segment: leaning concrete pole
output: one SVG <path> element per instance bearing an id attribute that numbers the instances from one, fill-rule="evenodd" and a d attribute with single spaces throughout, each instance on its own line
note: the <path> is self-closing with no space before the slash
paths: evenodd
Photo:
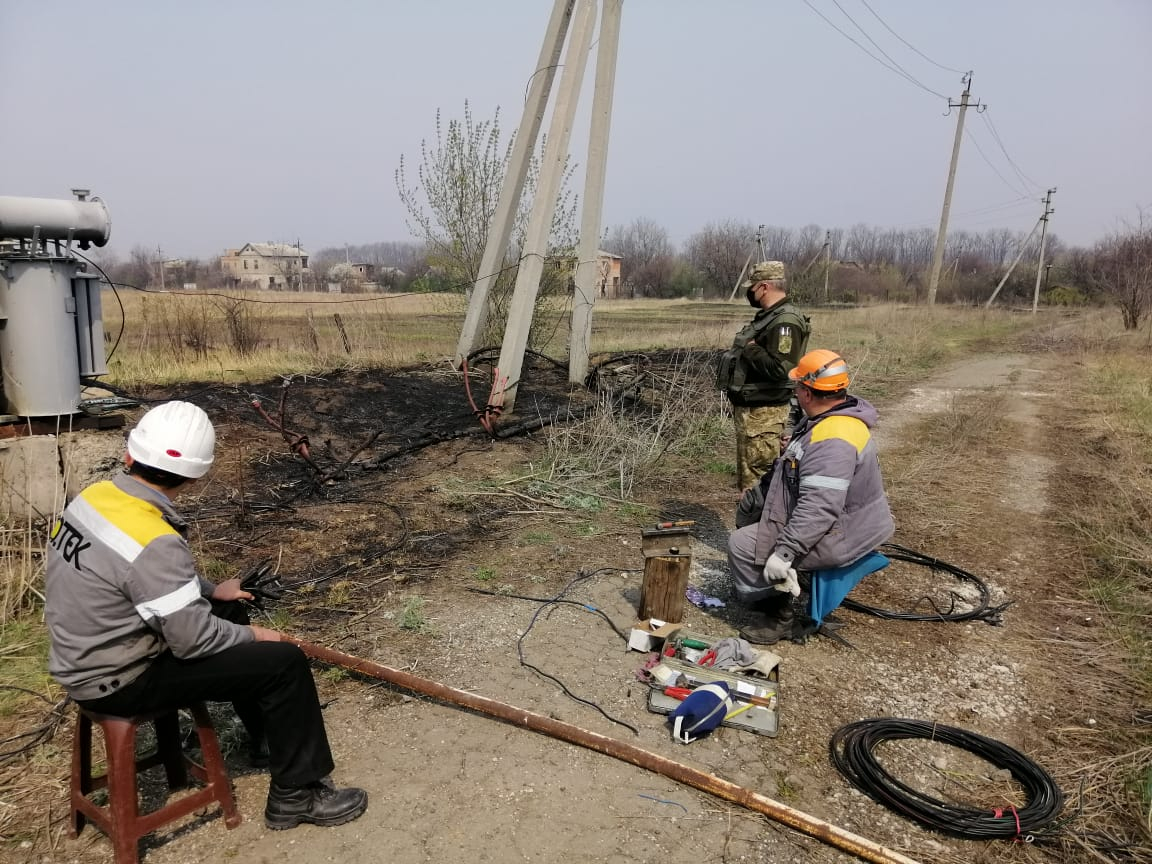
<path id="1" fill-rule="evenodd" d="M 596 284 L 599 271 L 597 256 L 601 226 L 608 143 L 610 130 L 622 6 L 623 0 L 603 0 L 586 169 L 584 195 L 577 260 L 569 353 L 569 382 L 582 384 L 587 373 L 593 308 L 596 300 Z"/>
<path id="2" fill-rule="evenodd" d="M 508 381 L 501 394 L 494 392 L 489 404 L 502 404 L 506 412 L 513 409 L 544 264 L 555 209 L 567 158 L 569 141 L 581 84 L 584 76 L 596 14 L 596 0 L 579 0 L 551 119 L 540 175 L 525 237 L 524 247 L 511 302 L 498 367 L 501 377 Z"/>
<path id="3" fill-rule="evenodd" d="M 1043 216 L 1037 222 L 1030 233 L 1020 245 L 1017 255 L 998 284 L 989 298 L 984 305 L 985 309 L 989 308 L 995 300 L 1003 286 L 1011 275 L 1015 268 L 1022 258 L 1032 237 L 1040 226 Z"/>
<path id="4" fill-rule="evenodd" d="M 969 95 L 972 73 L 968 72 L 964 77 L 964 89 L 960 103 L 949 102 L 949 107 L 958 107 L 959 111 L 942 212 L 930 273 L 927 300 L 929 305 L 934 304 L 940 279 L 952 196 L 966 111 L 969 106 Z"/>
<path id="5" fill-rule="evenodd" d="M 1049 216 L 1055 211 L 1050 207 L 1052 195 L 1056 192 L 1056 188 L 1049 188 L 1044 201 L 1045 210 L 1042 218 L 1041 237 L 1032 309 L 1033 314 L 1037 314 L 1042 275 L 1044 267 L 1046 248 L 1046 239 Z"/>
<path id="6" fill-rule="evenodd" d="M 530 81 L 523 112 L 501 188 L 497 206 L 490 225 L 478 275 L 472 290 L 469 304 L 454 360 L 454 366 L 459 369 L 466 355 L 477 348 L 487 322 L 490 290 L 501 270 L 510 241 L 531 158 L 539 133 L 576 0 L 555 0 L 537 64 Z"/>

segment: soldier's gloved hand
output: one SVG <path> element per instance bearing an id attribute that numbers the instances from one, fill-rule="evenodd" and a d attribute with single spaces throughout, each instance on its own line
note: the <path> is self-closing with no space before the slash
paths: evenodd
<path id="1" fill-rule="evenodd" d="M 765 578 L 776 590 L 798 596 L 800 591 L 797 574 L 791 562 L 774 552 L 765 563 L 763 571 Z"/>

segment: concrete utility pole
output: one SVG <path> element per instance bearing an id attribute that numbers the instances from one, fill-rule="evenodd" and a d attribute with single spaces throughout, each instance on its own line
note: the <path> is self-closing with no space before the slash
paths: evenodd
<path id="1" fill-rule="evenodd" d="M 957 167 L 965 115 L 969 105 L 969 96 L 972 73 L 970 70 L 963 78 L 964 88 L 959 104 L 949 100 L 949 109 L 959 108 L 956 130 L 941 217 L 929 279 L 927 301 L 930 306 L 935 302 L 942 266 L 952 194 Z M 977 103 L 975 106 L 979 112 L 984 106 Z"/>
<path id="2" fill-rule="evenodd" d="M 599 280 L 598 252 L 606 172 L 607 150 L 610 130 L 622 6 L 623 0 L 604 0 L 600 29 L 582 211 L 575 277 L 575 288 L 569 348 L 569 382 L 582 384 L 587 373 L 593 307 L 596 300 L 596 286 Z"/>
<path id="3" fill-rule="evenodd" d="M 1021 244 L 1017 255 L 985 304 L 985 308 L 989 308 L 1023 256 L 1028 244 L 1038 228 L 1040 227 L 1044 217 L 1042 216 L 1036 223 L 1029 234 Z"/>
<path id="4" fill-rule="evenodd" d="M 1048 218 L 1055 210 L 1050 207 L 1052 195 L 1058 190 L 1054 187 L 1048 189 L 1044 201 L 1045 209 L 1041 219 L 1042 224 L 1041 233 L 1041 238 L 1034 293 L 1032 313 L 1036 314 L 1038 310 L 1039 295 L 1044 267 Z"/>
<path id="5" fill-rule="evenodd" d="M 754 255 L 759 254 L 758 261 L 766 260 L 764 255 L 763 238 L 763 233 L 765 226 L 762 224 L 757 227 L 757 232 L 754 236 L 755 246 L 750 252 L 742 268 L 735 283 L 729 298 L 729 302 L 733 301 L 745 276 L 752 261 Z"/>
<path id="6" fill-rule="evenodd" d="M 529 167 L 531 153 L 535 147 L 573 12 L 577 0 L 555 0 L 535 70 L 531 77 L 524 109 L 502 185 L 497 206 L 489 230 L 479 272 L 472 290 L 453 365 L 459 369 L 467 354 L 478 348 L 489 311 L 489 292 L 503 267 L 504 257 L 510 243 L 516 215 Z"/>
<path id="7" fill-rule="evenodd" d="M 157 248 L 157 257 L 160 280 L 160 290 L 165 292 L 166 288 L 165 267 L 163 254 L 160 245 Z"/>
<path id="8" fill-rule="evenodd" d="M 537 295 L 544 266 L 548 240 L 567 154 L 580 85 L 584 76 L 596 14 L 596 0 L 579 0 L 549 129 L 538 185 L 526 232 L 523 253 L 511 301 L 498 367 L 500 374 L 508 383 L 502 389 L 504 410 L 511 411 L 514 406 Z"/>
<path id="9" fill-rule="evenodd" d="M 829 302 L 829 281 L 831 250 L 831 233 L 829 229 L 826 233 L 826 237 L 824 246 L 825 256 L 824 277 L 823 296 L 825 305 Z"/>

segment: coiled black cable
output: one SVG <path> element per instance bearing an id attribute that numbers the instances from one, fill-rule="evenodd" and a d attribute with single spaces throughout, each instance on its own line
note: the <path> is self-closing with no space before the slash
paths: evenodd
<path id="1" fill-rule="evenodd" d="M 879 547 L 879 551 L 889 558 L 928 567 L 935 571 L 943 571 L 962 581 L 974 585 L 979 593 L 979 602 L 972 604 L 970 609 L 957 610 L 957 602 L 971 603 L 952 591 L 949 608 L 941 608 L 932 597 L 922 597 L 916 603 L 926 603 L 934 609 L 932 613 L 900 612 L 881 609 L 849 599 L 843 600 L 842 607 L 874 616 L 891 620 L 960 622 L 974 620 L 982 620 L 990 624 L 998 625 L 1002 623 L 1003 613 L 1014 601 L 1010 601 L 995 606 L 991 605 L 991 592 L 987 585 L 977 576 L 956 566 L 900 545 L 888 543 Z"/>
<path id="2" fill-rule="evenodd" d="M 972 732 L 953 727 L 911 719 L 877 718 L 850 723 L 836 731 L 830 741 L 830 756 L 833 763 L 851 784 L 877 802 L 928 827 L 956 837 L 971 839 L 1017 839 L 1032 842 L 1056 819 L 1064 805 L 1064 795 L 1050 775 L 1036 763 L 1008 745 Z M 888 741 L 915 738 L 937 741 L 971 752 L 1000 769 L 1007 769 L 1024 790 L 1028 803 L 1020 808 L 989 805 L 982 809 L 946 803 L 911 787 L 892 776 L 878 763 L 874 751 L 878 745 Z"/>

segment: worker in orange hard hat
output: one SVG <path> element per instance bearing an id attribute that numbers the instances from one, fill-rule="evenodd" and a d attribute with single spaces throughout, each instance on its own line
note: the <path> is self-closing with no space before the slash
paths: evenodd
<path id="1" fill-rule="evenodd" d="M 770 644 L 811 631 L 812 620 L 798 621 L 792 602 L 800 593 L 798 570 L 820 575 L 861 561 L 892 536 L 894 525 L 884 488 L 872 430 L 878 418 L 876 409 L 864 399 L 849 394 L 849 366 L 838 352 L 819 348 L 802 356 L 788 376 L 796 385 L 796 396 L 804 415 L 772 473 L 759 521 L 737 529 L 729 537 L 729 562 L 739 600 L 752 610 L 753 620 L 740 631 L 742 637 L 755 644 Z"/>
<path id="2" fill-rule="evenodd" d="M 356 787 L 336 788 L 328 777 L 334 764 L 308 659 L 300 648 L 281 639 L 280 632 L 252 624 L 237 601 L 255 599 L 237 577 L 215 584 L 200 576 L 186 537 L 189 528 L 170 499 L 210 471 L 214 461 L 216 433 L 206 412 L 189 402 L 171 401 L 148 410 L 128 436 L 124 474 L 86 487 L 66 508 L 52 530 L 46 557 L 46 619 L 50 638 L 49 671 L 83 709 L 98 714 L 125 716 L 172 711 L 199 701 L 232 702 L 253 740 L 252 758 L 266 764 L 271 776 L 265 811 L 266 827 L 283 830 L 304 823 L 333 827 L 359 817 L 367 807 L 367 792 Z"/>
<path id="3" fill-rule="evenodd" d="M 808 319 L 789 301 L 785 265 L 779 261 L 763 261 L 753 266 L 743 286 L 749 303 L 758 310 L 753 320 L 738 333 L 731 348 L 722 354 L 717 375 L 717 385 L 731 401 L 736 435 L 737 486 L 741 489 L 752 488 L 769 469 L 780 452 L 781 438 L 789 432 L 790 403 L 794 386 L 787 375 L 806 349 L 810 328 Z"/>

